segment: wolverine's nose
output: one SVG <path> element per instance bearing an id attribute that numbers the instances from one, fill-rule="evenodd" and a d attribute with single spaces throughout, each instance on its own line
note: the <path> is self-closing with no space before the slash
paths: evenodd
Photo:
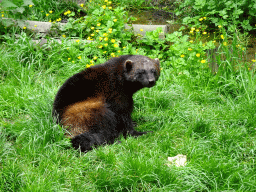
<path id="1" fill-rule="evenodd" d="M 156 80 L 149 80 L 149 86 L 147 87 L 151 87 L 154 86 L 156 82 L 154 81 Z"/>

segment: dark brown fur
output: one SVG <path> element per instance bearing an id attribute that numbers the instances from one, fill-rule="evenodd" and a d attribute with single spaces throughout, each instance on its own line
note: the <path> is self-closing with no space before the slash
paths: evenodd
<path id="1" fill-rule="evenodd" d="M 135 92 L 144 87 L 150 87 L 154 86 L 160 74 L 159 61 L 150 59 L 144 56 L 139 56 L 125 55 L 117 58 L 113 58 L 105 63 L 100 65 L 94 66 L 78 73 L 68 79 L 61 87 L 56 96 L 53 106 L 53 115 L 59 123 L 66 127 L 70 137 L 72 138 L 72 143 L 75 149 L 80 148 L 81 151 L 86 151 L 92 149 L 92 146 L 100 145 L 106 143 L 113 143 L 115 139 L 122 133 L 126 137 L 127 133 L 133 136 L 137 136 L 147 133 L 134 131 L 131 115 L 133 108 L 133 101 L 132 96 Z"/>

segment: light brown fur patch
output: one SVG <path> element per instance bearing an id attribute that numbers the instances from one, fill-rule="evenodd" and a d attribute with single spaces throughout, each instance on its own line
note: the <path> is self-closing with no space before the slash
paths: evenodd
<path id="1" fill-rule="evenodd" d="M 88 127 L 91 126 L 91 123 L 94 122 L 95 116 L 100 113 L 104 112 L 104 108 L 105 110 L 103 99 L 99 98 L 91 98 L 93 99 L 88 99 L 84 101 L 78 102 L 74 104 L 70 105 L 65 109 L 63 114 L 62 121 L 63 125 L 67 128 L 67 130 L 71 135 L 69 136 L 73 137 L 88 131 Z"/>

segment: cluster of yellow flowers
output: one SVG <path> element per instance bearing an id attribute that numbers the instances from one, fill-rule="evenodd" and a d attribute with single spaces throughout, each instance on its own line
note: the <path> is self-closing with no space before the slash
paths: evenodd
<path id="1" fill-rule="evenodd" d="M 202 54 L 198 53 L 197 52 L 196 57 L 200 57 L 201 55 Z M 199 61 L 202 63 L 206 63 L 206 60 L 202 59 L 204 60 Z M 179 57 L 184 58 L 185 56 L 185 54 L 183 54 Z M 188 48 L 189 52 L 190 51 L 194 50 L 192 48 Z M 192 43 L 193 43 L 192 39 L 191 42 Z"/>
<path id="2" fill-rule="evenodd" d="M 203 17 L 198 20 L 201 21 L 208 19 L 205 17 Z"/>
<path id="3" fill-rule="evenodd" d="M 111 4 L 112 4 L 112 1 L 104 0 L 106 1 L 103 1 L 108 5 L 104 5 L 103 4 L 102 8 L 105 9 L 108 7 L 106 6 Z M 113 9 L 111 8 L 113 7 L 109 6 L 108 9 Z"/>
<path id="4" fill-rule="evenodd" d="M 94 61 L 92 60 L 90 60 L 90 64 L 86 64 L 86 68 L 90 68 L 89 67 L 94 65 Z M 98 60 L 96 59 L 99 57 L 95 56 L 93 58 L 94 60 Z"/>
<path id="5" fill-rule="evenodd" d="M 64 15 L 68 15 L 72 13 L 71 12 L 69 9 L 68 11 L 64 12 Z"/>

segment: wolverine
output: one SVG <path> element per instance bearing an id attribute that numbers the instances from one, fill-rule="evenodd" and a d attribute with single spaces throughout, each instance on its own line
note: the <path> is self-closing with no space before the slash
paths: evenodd
<path id="1" fill-rule="evenodd" d="M 145 87 L 149 88 L 154 86 L 160 75 L 160 63 L 158 59 L 151 59 L 145 56 L 139 55 L 125 55 L 113 58 L 103 64 L 96 65 L 88 68 L 70 77 L 60 88 L 54 100 L 52 114 L 57 123 L 61 124 L 67 129 L 67 133 L 71 140 L 72 144 L 75 149 L 79 149 L 83 152 L 86 152 L 97 146 L 105 144 L 112 144 L 122 133 L 125 139 L 128 134 L 132 136 L 139 136 L 148 132 L 139 132 L 134 129 L 131 114 L 133 110 L 134 104 L 132 96 L 137 91 Z"/>

